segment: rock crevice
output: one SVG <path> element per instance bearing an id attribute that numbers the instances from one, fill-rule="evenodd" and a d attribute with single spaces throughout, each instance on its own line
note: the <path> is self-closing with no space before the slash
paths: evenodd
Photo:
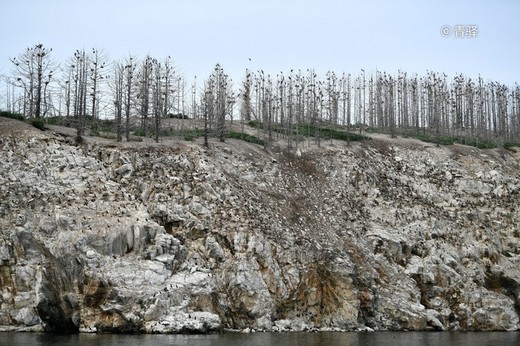
<path id="1" fill-rule="evenodd" d="M 520 209 L 518 202 L 520 188 L 519 153 L 423 145 L 413 147 L 392 140 L 304 150 L 297 156 L 275 151 L 265 152 L 251 144 L 213 144 L 211 151 L 193 144 L 172 146 L 116 147 L 86 141 L 80 148 L 53 136 L 0 139 L 0 323 L 6 330 L 145 332 L 156 333 L 207 332 L 231 329 L 284 331 L 291 330 L 515 330 L 519 329 L 520 283 L 519 259 Z"/>

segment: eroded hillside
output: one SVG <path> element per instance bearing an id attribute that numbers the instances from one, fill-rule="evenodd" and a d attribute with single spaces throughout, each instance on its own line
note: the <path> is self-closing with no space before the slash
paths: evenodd
<path id="1" fill-rule="evenodd" d="M 275 149 L 265 152 L 260 146 L 232 140 L 205 148 L 195 143 L 131 144 L 88 140 L 80 146 L 51 131 L 41 132 L 16 121 L 0 118 L 0 320 L 3 329 L 34 330 L 178 332 L 204 332 L 226 328 L 263 330 L 362 329 L 421 330 L 425 329 L 512 330 L 519 329 L 520 297 L 519 243 L 520 227 L 520 153 L 503 150 L 482 150 L 461 146 L 440 147 L 411 140 L 374 139 L 363 143 L 328 143 L 319 149 L 305 144 L 294 154 Z"/>

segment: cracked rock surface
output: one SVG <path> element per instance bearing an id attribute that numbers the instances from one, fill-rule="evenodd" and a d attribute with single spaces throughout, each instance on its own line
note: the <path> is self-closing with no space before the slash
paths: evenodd
<path id="1" fill-rule="evenodd" d="M 278 331 L 299 330 L 517 330 L 520 325 L 520 153 L 511 150 L 483 150 L 462 146 L 437 147 L 426 143 L 375 139 L 364 143 L 338 144 L 315 148 L 302 143 L 297 156 L 276 149 L 266 152 L 254 145 L 241 142 L 214 143 L 209 150 L 194 143 L 160 145 L 116 145 L 88 140 L 80 146 L 51 133 L 28 128 L 16 133 L 3 130 L 0 136 L 0 330 L 21 330 L 173 333 L 209 332 L 225 329 Z M 14 121 L 0 118 L 3 129 Z"/>

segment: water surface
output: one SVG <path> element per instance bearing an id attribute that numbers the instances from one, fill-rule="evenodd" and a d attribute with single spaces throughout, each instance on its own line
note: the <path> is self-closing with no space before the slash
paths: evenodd
<path id="1" fill-rule="evenodd" d="M 491 346 L 520 345 L 520 332 L 375 332 L 371 333 L 339 332 L 331 332 L 301 333 L 296 332 L 292 333 L 255 333 L 251 334 L 233 333 L 202 335 L 145 335 L 96 334 L 53 335 L 40 333 L 0 333 L 0 346 L 25 346 L 29 345 L 40 346 L 84 346 L 88 345 L 105 346 L 160 346 L 164 345 L 187 346 L 241 346 L 266 346 L 270 345 L 291 346 L 322 345 L 326 346 L 339 345 L 350 346 L 363 345 L 442 346 L 460 346 L 465 345 L 470 346 L 493 345 Z"/>

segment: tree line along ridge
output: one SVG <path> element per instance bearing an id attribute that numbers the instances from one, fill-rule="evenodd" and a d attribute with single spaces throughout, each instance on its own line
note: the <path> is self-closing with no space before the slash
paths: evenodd
<path id="1" fill-rule="evenodd" d="M 412 74 L 402 71 L 392 74 L 380 71 L 365 73 L 364 69 L 357 74 L 327 72 L 321 77 L 312 69 L 283 72 L 273 75 L 263 72 L 246 70 L 238 88 L 233 87 L 233 81 L 220 64 L 216 64 L 202 83 L 188 82 L 175 67 L 170 56 L 160 60 L 150 56 L 139 59 L 131 55 L 123 59 L 111 61 L 104 50 L 76 50 L 69 59 L 59 65 L 52 57 L 52 49 L 38 43 L 10 59 L 13 67 L 12 75 L 3 77 L 6 92 L 3 98 L 2 115 L 20 114 L 40 128 L 46 123 L 63 123 L 76 128 L 78 140 L 84 135 L 86 129 L 96 134 L 102 130 L 112 133 L 115 139 L 130 141 L 132 135 L 151 137 L 158 141 L 161 136 L 174 134 L 173 128 L 165 126 L 167 119 L 175 119 L 183 125 L 175 133 L 188 139 L 203 137 L 206 146 L 211 135 L 223 141 L 227 138 L 237 138 L 265 145 L 275 138 L 285 138 L 289 147 L 306 137 L 315 139 L 319 146 L 322 139 L 361 140 L 365 132 L 376 132 L 413 137 L 441 144 L 463 143 L 480 147 L 510 146 L 520 144 L 520 87 L 515 83 L 513 87 L 494 81 L 485 81 L 480 75 L 476 80 L 459 73 L 450 79 L 445 73 L 429 71 L 424 75 Z M 234 121 L 242 125 L 242 131 L 233 131 L 229 125 Z M 243 132 L 244 125 L 257 130 L 254 134 Z"/>

